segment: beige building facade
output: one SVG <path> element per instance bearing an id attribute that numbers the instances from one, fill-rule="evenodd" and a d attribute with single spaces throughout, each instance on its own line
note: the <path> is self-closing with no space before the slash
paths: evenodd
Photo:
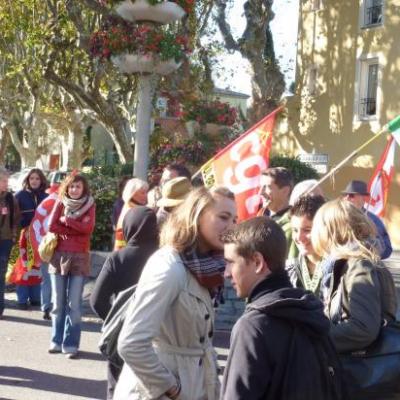
<path id="1" fill-rule="evenodd" d="M 328 171 L 379 131 L 384 124 L 400 114 L 400 0 L 300 0 L 299 27 L 297 50 L 296 94 L 288 99 L 286 116 L 281 118 L 275 142 L 275 152 L 293 155 L 303 154 L 314 160 L 327 160 L 325 167 Z M 325 193 L 332 198 L 337 197 L 351 179 L 369 180 L 384 149 L 387 135 L 381 135 L 337 173 L 334 178 L 324 185 Z M 400 249 L 400 147 L 396 147 L 395 173 L 389 196 L 385 221 L 395 247 Z"/>

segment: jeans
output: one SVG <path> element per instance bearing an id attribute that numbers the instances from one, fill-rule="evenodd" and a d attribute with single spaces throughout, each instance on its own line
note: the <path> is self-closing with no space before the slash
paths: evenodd
<path id="1" fill-rule="evenodd" d="M 0 240 L 0 315 L 2 315 L 4 310 L 4 300 L 5 280 L 6 275 L 8 262 L 12 246 L 13 245 L 12 240 Z"/>
<path id="2" fill-rule="evenodd" d="M 85 279 L 83 276 L 71 275 L 50 274 L 53 307 L 52 312 L 52 324 L 51 341 L 53 345 L 60 346 L 64 353 L 69 353 L 76 352 L 79 347 L 81 332 L 81 310 L 82 296 Z"/>
<path id="3" fill-rule="evenodd" d="M 41 290 L 40 282 L 39 284 L 33 285 L 27 286 L 29 285 L 16 285 L 16 289 L 17 299 L 19 304 L 27 304 L 29 299 L 31 304 L 34 303 L 40 304 Z"/>
<path id="4" fill-rule="evenodd" d="M 42 274 L 41 291 L 41 310 L 44 311 L 50 311 L 52 307 L 51 304 L 51 284 L 50 277 L 48 271 L 48 264 L 43 262 L 40 266 L 41 274 Z"/>

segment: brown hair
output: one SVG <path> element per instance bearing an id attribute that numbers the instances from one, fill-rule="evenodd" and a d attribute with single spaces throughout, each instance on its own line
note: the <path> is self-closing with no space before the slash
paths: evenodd
<path id="1" fill-rule="evenodd" d="M 39 189 L 40 191 L 44 191 L 48 188 L 48 183 L 46 178 L 42 170 L 38 168 L 32 168 L 24 179 L 23 181 L 23 185 L 22 185 L 24 190 L 32 190 L 32 189 L 29 184 L 29 179 L 32 174 L 36 174 L 39 176 L 41 183 Z"/>
<path id="2" fill-rule="evenodd" d="M 280 188 L 287 186 L 289 186 L 292 190 L 294 185 L 294 180 L 292 174 L 287 168 L 281 167 L 271 167 L 262 172 L 262 175 L 267 176 L 268 176 L 274 179 L 274 183 Z"/>
<path id="3" fill-rule="evenodd" d="M 246 259 L 251 258 L 255 252 L 259 252 L 263 257 L 267 264 L 269 269 L 273 272 L 283 270 L 285 266 L 285 262 L 287 251 L 287 241 L 284 233 L 281 227 L 269 217 L 262 216 L 247 220 L 233 227 L 222 236 L 222 241 L 226 244 L 232 244 L 236 245 L 236 250 L 239 255 Z"/>
<path id="4" fill-rule="evenodd" d="M 82 182 L 83 186 L 83 192 L 81 197 L 87 196 L 90 195 L 90 191 L 88 182 L 86 178 L 82 175 L 76 174 L 77 175 L 69 174 L 64 180 L 61 184 L 59 191 L 60 198 L 61 197 L 69 197 L 68 194 L 68 189 L 71 184 L 77 182 Z"/>
<path id="5" fill-rule="evenodd" d="M 234 200 L 234 196 L 232 192 L 226 188 L 222 187 L 213 188 L 209 190 L 204 187 L 199 187 L 191 191 L 186 197 L 183 203 L 176 207 L 163 225 L 161 230 L 160 239 L 161 246 L 170 245 L 180 252 L 194 245 L 199 235 L 199 219 L 205 209 L 217 201 L 219 197 L 225 197 Z"/>
<path id="6" fill-rule="evenodd" d="M 319 195 L 307 195 L 299 197 L 299 198 L 292 207 L 289 212 L 290 217 L 295 216 L 299 217 L 306 216 L 309 220 L 313 220 L 317 211 L 325 202 L 324 197 Z"/>

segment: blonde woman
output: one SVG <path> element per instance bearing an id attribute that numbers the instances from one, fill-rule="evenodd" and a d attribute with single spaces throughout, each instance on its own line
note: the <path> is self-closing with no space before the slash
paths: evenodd
<path id="1" fill-rule="evenodd" d="M 118 218 L 118 221 L 115 230 L 115 234 L 114 251 L 124 248 L 127 244 L 123 235 L 123 231 L 122 227 L 124 218 L 128 211 L 133 208 L 137 206 L 145 206 L 147 203 L 147 195 L 149 187 L 146 181 L 136 178 L 132 178 L 126 182 L 125 186 L 122 193 L 122 199 L 124 204 Z"/>
<path id="2" fill-rule="evenodd" d="M 219 396 L 216 355 L 211 343 L 214 329 L 214 314 L 211 295 L 216 288 L 223 283 L 223 274 L 225 266 L 222 255 L 223 245 L 220 236 L 236 222 L 236 209 L 233 194 L 225 188 L 219 188 L 209 191 L 203 187 L 190 192 L 183 203 L 175 209 L 163 226 L 161 233 L 161 247 L 148 261 L 139 280 L 135 298 L 131 302 L 119 339 L 118 350 L 125 363 L 113 397 L 118 400 L 131 399 L 139 400 L 158 399 L 200 400 L 217 400 Z"/>
<path id="3" fill-rule="evenodd" d="M 394 320 L 397 307 L 393 279 L 383 288 L 377 268 L 385 268 L 379 264 L 379 257 L 373 248 L 369 245 L 371 237 L 375 236 L 375 228 L 371 221 L 358 209 L 348 202 L 339 199 L 327 203 L 318 210 L 314 219 L 312 231 L 312 245 L 317 254 L 331 262 L 325 264 L 324 273 L 325 283 L 328 276 L 329 283 L 325 297 L 326 313 L 332 323 L 331 334 L 334 344 L 339 352 L 347 352 L 365 349 L 369 345 L 377 338 L 383 320 L 390 321 Z"/>

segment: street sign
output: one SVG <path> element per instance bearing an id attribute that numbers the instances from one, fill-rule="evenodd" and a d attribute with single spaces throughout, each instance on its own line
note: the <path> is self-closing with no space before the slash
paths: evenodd
<path id="1" fill-rule="evenodd" d="M 303 153 L 298 156 L 299 160 L 309 165 L 315 169 L 319 174 L 326 174 L 328 171 L 328 166 L 329 158 L 328 154 L 305 153 Z"/>

